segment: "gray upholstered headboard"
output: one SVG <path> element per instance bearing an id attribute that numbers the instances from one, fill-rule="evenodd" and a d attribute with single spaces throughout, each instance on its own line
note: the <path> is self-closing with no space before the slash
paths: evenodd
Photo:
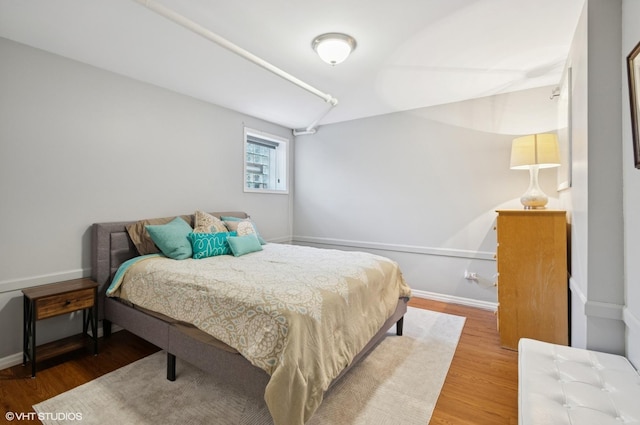
<path id="1" fill-rule="evenodd" d="M 126 230 L 126 226 L 138 222 L 136 221 L 97 223 L 93 224 L 92 229 L 91 254 L 91 278 L 100 285 L 99 294 L 103 294 L 115 273 L 120 265 L 127 260 L 139 255 Z M 210 213 L 219 217 L 220 215 L 244 218 L 250 217 L 244 212 L 233 211 L 231 212 L 220 212 Z"/>
<path id="2" fill-rule="evenodd" d="M 139 255 L 126 230 L 126 226 L 135 223 L 135 221 L 127 222 L 96 223 L 92 225 L 91 259 L 91 275 L 92 279 L 101 285 L 108 283 L 120 264 L 129 259 Z"/>

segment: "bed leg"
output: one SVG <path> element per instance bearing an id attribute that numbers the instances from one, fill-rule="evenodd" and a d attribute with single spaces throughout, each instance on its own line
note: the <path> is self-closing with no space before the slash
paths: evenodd
<path id="1" fill-rule="evenodd" d="M 175 381 L 176 377 L 176 356 L 170 353 L 167 353 L 167 379 L 170 381 Z"/>
<path id="2" fill-rule="evenodd" d="M 398 336 L 402 336 L 403 334 L 403 325 L 404 317 L 401 317 L 396 323 L 396 332 Z"/>
<path id="3" fill-rule="evenodd" d="M 105 319 L 104 318 L 102 328 L 103 326 L 103 337 L 105 337 L 106 338 L 111 336 L 112 329 L 112 325 L 111 321 Z"/>

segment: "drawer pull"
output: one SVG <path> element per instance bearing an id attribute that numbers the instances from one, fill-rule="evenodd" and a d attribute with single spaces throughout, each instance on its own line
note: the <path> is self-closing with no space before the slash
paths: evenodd
<path id="1" fill-rule="evenodd" d="M 64 305 L 67 306 L 71 304 L 71 301 L 70 300 L 66 300 Z"/>

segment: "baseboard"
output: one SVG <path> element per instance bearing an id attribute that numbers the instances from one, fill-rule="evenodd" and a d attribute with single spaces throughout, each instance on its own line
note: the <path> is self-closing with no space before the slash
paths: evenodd
<path id="1" fill-rule="evenodd" d="M 21 364 L 22 364 L 23 358 L 23 354 L 21 353 L 17 353 L 1 358 L 0 359 L 0 370 L 1 370 Z"/>
<path id="2" fill-rule="evenodd" d="M 468 298 L 458 297 L 451 295 L 435 293 L 431 292 L 412 289 L 412 295 L 417 298 L 427 299 L 437 301 L 473 307 L 485 310 L 493 311 L 497 311 L 497 303 L 495 302 L 482 301 Z"/>
<path id="3" fill-rule="evenodd" d="M 625 307 L 623 311 L 623 315 L 624 321 L 627 327 L 626 352 L 628 358 L 637 370 L 640 370 L 640 317 L 632 313 L 629 308 Z"/>

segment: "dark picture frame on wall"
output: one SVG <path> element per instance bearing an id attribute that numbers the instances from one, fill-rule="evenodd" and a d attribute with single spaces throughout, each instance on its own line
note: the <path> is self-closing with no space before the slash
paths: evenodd
<path id="1" fill-rule="evenodd" d="M 635 166 L 635 168 L 640 169 L 640 131 L 639 127 L 640 117 L 640 41 L 630 53 L 627 58 L 627 66 L 629 87 L 630 105 L 632 129 L 633 147 Z"/>

